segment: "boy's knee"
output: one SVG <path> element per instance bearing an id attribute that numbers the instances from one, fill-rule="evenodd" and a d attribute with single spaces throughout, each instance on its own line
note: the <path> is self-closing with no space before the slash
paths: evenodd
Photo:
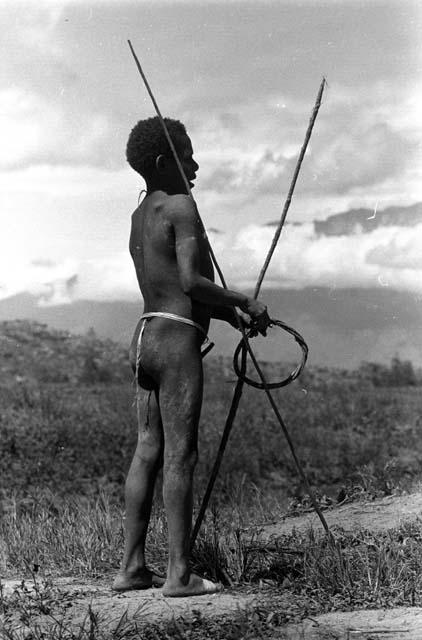
<path id="1" fill-rule="evenodd" d="M 139 461 L 145 464 L 153 464 L 155 465 L 162 455 L 162 445 L 159 439 L 151 438 L 147 438 L 139 441 L 135 454 Z"/>
<path id="2" fill-rule="evenodd" d="M 178 446 L 174 451 L 165 450 L 165 460 L 164 462 L 166 467 L 179 468 L 183 470 L 188 470 L 193 471 L 198 461 L 198 452 L 196 448 L 188 446 Z"/>

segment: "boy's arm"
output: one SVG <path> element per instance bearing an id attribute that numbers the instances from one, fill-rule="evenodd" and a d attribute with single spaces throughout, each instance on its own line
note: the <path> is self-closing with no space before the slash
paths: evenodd
<path id="1" fill-rule="evenodd" d="M 227 322 L 233 326 L 236 324 L 236 317 L 234 307 L 221 306 L 217 305 L 214 305 L 210 307 L 211 314 L 211 318 Z"/>
<path id="2" fill-rule="evenodd" d="M 228 323 L 232 326 L 237 329 L 239 328 L 235 311 L 234 307 L 218 306 L 211 306 L 211 318 L 224 321 Z M 244 328 L 248 328 L 250 324 L 246 321 L 244 316 L 240 315 L 241 322 Z"/>
<path id="3" fill-rule="evenodd" d="M 183 195 L 173 197 L 172 208 L 169 217 L 174 229 L 176 254 L 180 280 L 183 291 L 193 299 L 213 307 L 238 307 L 256 321 L 258 325 L 257 329 L 264 332 L 270 322 L 265 305 L 261 302 L 236 291 L 225 289 L 200 274 L 200 255 L 199 250 L 202 232 L 202 227 L 194 204 L 190 198 Z"/>

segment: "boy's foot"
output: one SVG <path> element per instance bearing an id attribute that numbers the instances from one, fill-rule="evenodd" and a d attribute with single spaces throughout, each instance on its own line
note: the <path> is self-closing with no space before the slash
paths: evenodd
<path id="1" fill-rule="evenodd" d="M 192 596 L 207 595 L 219 592 L 221 591 L 223 587 L 220 583 L 213 583 L 212 581 L 202 578 L 196 574 L 192 573 L 187 584 L 185 586 L 181 581 L 173 582 L 166 581 L 162 590 L 163 595 L 167 597 L 187 597 Z"/>
<path id="2" fill-rule="evenodd" d="M 162 576 L 146 568 L 133 572 L 119 571 L 113 583 L 112 588 L 115 591 L 121 592 L 129 590 L 140 590 L 155 587 L 161 587 L 165 582 L 165 577 Z"/>

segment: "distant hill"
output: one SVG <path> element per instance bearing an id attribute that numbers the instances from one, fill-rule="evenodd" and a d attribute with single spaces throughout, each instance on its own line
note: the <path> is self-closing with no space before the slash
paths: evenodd
<path id="1" fill-rule="evenodd" d="M 363 361 L 387 363 L 396 355 L 403 359 L 411 360 L 418 367 L 422 366 L 422 299 L 408 293 L 383 289 L 346 289 L 309 288 L 301 290 L 277 290 L 263 289 L 261 298 L 267 303 L 271 316 L 281 319 L 299 331 L 309 344 L 309 363 L 321 366 L 355 368 Z M 266 360 L 291 360 L 297 357 L 298 349 L 291 338 L 273 328 L 268 339 L 258 338 L 255 342 L 257 352 Z M 238 338 L 233 331 L 220 329 L 217 334 L 218 350 L 224 353 L 231 352 Z"/>
<path id="2" fill-rule="evenodd" d="M 26 293 L 16 295 L 0 301 L 0 320 L 13 320 L 17 318 L 34 320 L 59 330 L 70 331 L 75 334 L 83 334 L 93 328 L 99 337 L 112 339 L 124 343 L 128 342 L 142 312 L 143 307 L 141 299 L 139 303 L 123 301 L 100 302 L 89 300 L 79 300 L 68 304 L 49 306 L 39 306 L 37 297 Z"/>
<path id="3" fill-rule="evenodd" d="M 389 363 L 394 355 L 410 360 L 418 367 L 422 367 L 422 299 L 412 294 L 386 289 L 355 289 L 339 290 L 324 288 L 308 288 L 301 290 L 263 289 L 262 298 L 267 304 L 272 316 L 283 320 L 301 332 L 310 346 L 309 362 L 314 365 L 356 368 L 363 361 Z M 0 301 L 0 320 L 12 320 L 16 318 L 25 318 L 45 323 L 55 329 L 83 334 L 93 328 L 100 338 L 109 338 L 120 342 L 126 350 L 142 310 L 141 303 L 80 301 L 67 305 L 38 307 L 36 298 L 26 294 Z M 270 361 L 294 360 L 299 353 L 294 341 L 285 334 L 273 328 L 268 339 L 259 338 L 255 340 L 255 348 L 262 359 Z M 238 332 L 223 323 L 214 321 L 209 334 L 216 344 L 213 355 L 229 355 L 233 350 L 239 338 Z"/>
<path id="4" fill-rule="evenodd" d="M 379 227 L 394 226 L 414 226 L 422 223 L 422 203 L 418 203 L 411 206 L 405 207 L 394 206 L 382 210 L 358 209 L 354 209 L 341 213 L 330 216 L 325 220 L 319 221 L 314 221 L 314 226 L 315 232 L 319 235 L 333 236 L 350 235 L 362 232 L 369 232 Z"/>
<path id="5" fill-rule="evenodd" d="M 83 336 L 73 334 L 68 331 L 61 331 L 37 322 L 25 320 L 0 321 L 0 372 L 2 385 L 25 380 L 36 380 L 40 382 L 58 382 L 92 384 L 100 382 L 117 382 L 130 381 L 132 377 L 126 351 L 121 345 L 110 340 L 101 340 L 91 331 Z"/>
<path id="6" fill-rule="evenodd" d="M 417 203 L 413 205 L 404 207 L 396 206 L 392 206 L 381 210 L 361 208 L 359 209 L 351 209 L 340 213 L 334 214 L 323 220 L 314 220 L 313 224 L 316 235 L 334 236 L 351 235 L 363 232 L 370 232 L 379 227 L 396 226 L 403 226 L 405 227 L 414 226 L 422 223 L 422 203 Z M 274 227 L 279 224 L 279 220 L 275 220 L 265 224 L 264 226 Z M 295 221 L 291 222 L 287 220 L 286 224 L 293 226 L 301 226 L 303 223 Z"/>

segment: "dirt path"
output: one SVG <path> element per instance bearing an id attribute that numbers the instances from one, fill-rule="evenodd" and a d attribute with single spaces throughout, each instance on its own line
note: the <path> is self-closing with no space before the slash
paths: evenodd
<path id="1" fill-rule="evenodd" d="M 165 621 L 198 618 L 229 619 L 240 611 L 260 604 L 260 592 L 245 594 L 229 592 L 205 597 L 168 599 L 163 597 L 159 589 L 113 595 L 108 584 L 91 582 L 83 584 L 75 578 L 55 579 L 55 594 L 57 611 L 53 611 L 55 622 L 51 616 L 36 615 L 36 624 L 46 630 L 50 629 L 53 637 L 57 637 L 52 630 L 58 620 L 65 629 L 72 627 L 77 633 L 82 628 L 89 629 L 89 609 L 94 613 L 95 624 L 104 631 L 115 630 L 124 618 L 140 623 L 157 623 Z M 298 624 L 291 624 L 277 630 L 271 640 L 422 640 L 422 608 L 397 608 L 388 610 L 364 610 L 349 612 L 334 612 L 307 618 Z M 21 581 L 3 581 L 4 595 L 9 596 Z M 283 604 L 283 594 L 276 606 L 285 611 L 293 604 L 287 593 Z M 22 622 L 17 620 L 15 628 L 22 628 Z M 28 580 L 26 588 L 33 588 Z"/>
<path id="2" fill-rule="evenodd" d="M 318 616 L 304 621 L 297 625 L 289 625 L 285 630 L 287 640 L 422 640 L 422 608 L 399 608 L 388 610 L 364 610 L 349 612 L 335 612 Z"/>
<path id="3" fill-rule="evenodd" d="M 86 623 L 89 606 L 99 621 L 108 628 L 114 628 L 125 615 L 130 619 L 153 622 L 197 616 L 216 619 L 229 618 L 240 611 L 260 604 L 263 595 L 258 590 L 247 594 L 228 591 L 216 595 L 191 598 L 166 599 L 158 589 L 114 595 L 107 582 L 96 582 L 82 583 L 74 578 L 54 579 L 55 597 L 61 611 L 65 611 L 64 624 L 77 628 Z M 349 612 L 334 612 L 305 619 L 299 624 L 287 626 L 272 639 L 308 640 L 422 640 L 422 608 L 397 608 L 386 610 L 365 610 Z M 340 526 L 347 530 L 366 528 L 376 531 L 394 527 L 407 520 L 414 520 L 422 515 L 422 493 L 407 496 L 386 498 L 368 503 L 349 504 L 324 513 L 330 526 Z M 267 539 L 310 527 L 321 529 L 320 521 L 312 512 L 295 518 L 287 518 L 282 522 L 265 526 L 262 530 L 262 538 Z M 10 596 L 20 582 L 8 580 L 2 583 L 5 597 Z M 293 603 L 281 592 L 276 605 L 284 611 Z M 28 581 L 28 588 L 33 588 Z"/>
<path id="4" fill-rule="evenodd" d="M 168 620 L 199 616 L 212 618 L 229 616 L 238 611 L 247 608 L 256 600 L 256 595 L 252 593 L 248 595 L 228 592 L 192 598 L 165 598 L 160 589 L 150 589 L 143 591 L 132 591 L 124 593 L 114 593 L 110 587 L 112 579 L 107 580 L 83 582 L 76 578 L 54 578 L 51 594 L 47 593 L 49 587 L 40 582 L 38 589 L 39 594 L 54 603 L 54 609 L 67 612 L 62 620 L 65 627 L 70 625 L 77 629 L 86 626 L 86 620 L 89 608 L 94 612 L 101 626 L 112 629 L 116 626 L 123 615 L 141 622 L 153 622 L 157 623 Z M 10 597 L 15 589 L 22 594 L 21 580 L 2 580 L 3 597 Z M 49 616 L 38 615 L 38 622 L 43 626 L 48 626 L 52 623 Z M 32 580 L 26 580 L 25 585 L 36 600 L 36 591 Z"/>
<path id="5" fill-rule="evenodd" d="M 350 612 L 337 612 L 316 616 L 312 619 L 304 620 L 301 624 L 288 626 L 286 630 L 289 639 L 322 640 L 422 640 L 422 608 L 397 608 L 386 610 L 361 610 Z M 422 516 L 422 493 L 396 497 L 388 497 L 368 502 L 351 503 L 323 513 L 330 527 L 340 527 L 347 531 L 355 531 L 359 529 L 368 529 L 372 531 L 380 531 L 394 528 L 407 521 L 414 521 Z M 289 534 L 294 530 L 298 531 L 312 528 L 316 531 L 323 531 L 322 525 L 317 515 L 313 511 L 297 517 L 286 518 L 284 521 L 264 526 L 261 533 L 263 539 L 277 538 L 282 535 Z"/>
<path id="6" fill-rule="evenodd" d="M 396 527 L 407 520 L 415 520 L 422 515 L 422 492 L 409 495 L 383 498 L 369 502 L 362 502 L 347 504 L 329 511 L 323 511 L 329 527 L 339 526 L 348 531 L 367 528 L 373 531 L 379 531 Z M 322 530 L 322 526 L 317 514 L 313 511 L 303 515 L 287 518 L 281 522 L 263 526 L 261 535 L 263 539 L 289 534 L 294 530 L 303 530 L 312 528 L 317 531 Z"/>

